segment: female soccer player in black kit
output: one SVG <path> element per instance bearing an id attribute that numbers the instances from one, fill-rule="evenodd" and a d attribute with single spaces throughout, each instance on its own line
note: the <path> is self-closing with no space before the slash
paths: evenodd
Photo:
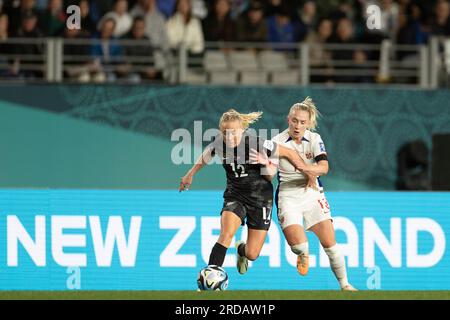
<path id="1" fill-rule="evenodd" d="M 273 198 L 273 187 L 271 181 L 266 178 L 263 165 L 249 162 L 251 148 L 265 153 L 272 159 L 285 156 L 300 172 L 305 164 L 298 154 L 292 150 L 276 144 L 268 140 L 264 141 L 257 136 L 249 134 L 246 130 L 250 124 L 258 120 L 263 112 L 255 112 L 247 114 L 242 114 L 232 109 L 222 115 L 219 124 L 221 134 L 217 135 L 212 143 L 207 146 L 195 164 L 181 180 L 180 185 L 180 192 L 189 188 L 192 182 L 193 176 L 210 161 L 215 155 L 220 157 L 227 176 L 227 186 L 223 196 L 224 202 L 221 214 L 221 226 L 220 235 L 210 254 L 208 265 L 222 266 L 229 246 L 240 225 L 244 225 L 245 219 L 248 227 L 247 243 L 240 241 L 236 242 L 237 253 L 237 269 L 240 274 L 244 274 L 248 268 L 248 260 L 256 260 L 259 255 L 265 241 L 266 235 L 271 223 L 271 217 Z"/>

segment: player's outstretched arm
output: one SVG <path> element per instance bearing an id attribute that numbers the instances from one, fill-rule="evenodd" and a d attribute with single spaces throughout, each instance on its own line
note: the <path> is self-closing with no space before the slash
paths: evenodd
<path id="1" fill-rule="evenodd" d="M 210 162 L 213 156 L 212 157 L 212 152 L 211 148 L 207 147 L 203 152 L 191 169 L 187 172 L 185 176 L 183 176 L 180 182 L 179 192 L 186 191 L 189 189 L 191 184 L 192 184 L 193 176 L 200 170 L 208 163 Z"/>
<path id="2" fill-rule="evenodd" d="M 272 181 L 277 172 L 277 167 L 278 169 L 277 163 L 272 162 L 266 153 L 261 153 L 254 149 L 250 149 L 250 159 L 251 163 L 256 163 L 260 164 L 264 166 L 261 170 L 263 169 L 262 174 L 266 180 L 271 181 Z"/>

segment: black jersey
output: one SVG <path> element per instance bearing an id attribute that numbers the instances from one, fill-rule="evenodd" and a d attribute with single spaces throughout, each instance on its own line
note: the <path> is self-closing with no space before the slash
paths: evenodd
<path id="1" fill-rule="evenodd" d="M 271 141 L 262 139 L 254 135 L 244 134 L 239 145 L 234 148 L 227 147 L 221 135 L 216 136 L 213 143 L 210 145 L 212 154 L 220 157 L 227 176 L 227 185 L 224 194 L 224 199 L 236 199 L 244 203 L 254 207 L 263 207 L 272 205 L 273 193 L 273 187 L 271 182 L 265 179 L 262 173 L 262 164 L 251 164 L 249 160 L 250 149 L 254 149 L 260 152 L 265 152 L 269 157 L 275 152 L 276 144 Z"/>

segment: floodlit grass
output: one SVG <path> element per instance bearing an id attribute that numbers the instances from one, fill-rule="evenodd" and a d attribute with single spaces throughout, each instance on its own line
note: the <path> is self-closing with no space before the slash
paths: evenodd
<path id="1" fill-rule="evenodd" d="M 330 291 L 273 291 L 269 290 L 253 291 L 230 291 L 216 292 L 178 291 L 0 291 L 0 299 L 5 300 L 97 300 L 210 300 L 450 300 L 450 291 L 364 291 L 352 292 Z"/>

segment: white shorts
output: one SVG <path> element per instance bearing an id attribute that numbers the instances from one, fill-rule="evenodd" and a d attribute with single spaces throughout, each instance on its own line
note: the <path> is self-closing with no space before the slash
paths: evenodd
<path id="1" fill-rule="evenodd" d="M 282 229 L 294 224 L 302 226 L 307 230 L 316 224 L 326 220 L 332 220 L 330 208 L 323 191 L 318 191 L 311 188 L 296 188 L 296 189 L 280 191 L 278 198 L 278 209 L 277 211 L 279 223 Z"/>

